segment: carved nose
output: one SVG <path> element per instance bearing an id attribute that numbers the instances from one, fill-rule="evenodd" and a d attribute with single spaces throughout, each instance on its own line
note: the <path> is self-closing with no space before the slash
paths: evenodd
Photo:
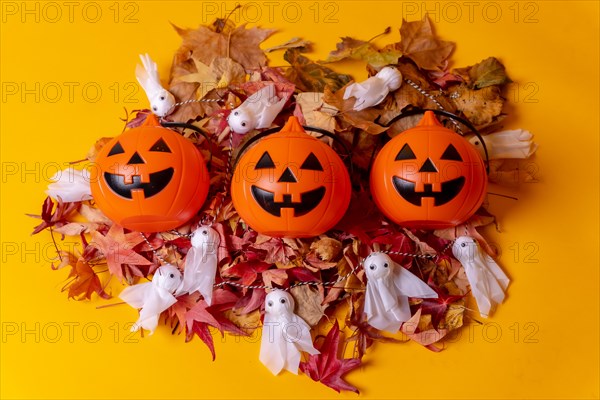
<path id="1" fill-rule="evenodd" d="M 144 160 L 142 158 L 138 153 L 139 152 L 135 152 L 128 162 L 128 164 L 145 164 Z"/>
<path id="2" fill-rule="evenodd" d="M 295 183 L 297 182 L 297 180 L 293 173 L 290 169 L 291 168 L 287 167 L 279 179 L 278 182 L 282 182 Z"/>
<path id="3" fill-rule="evenodd" d="M 429 157 L 427 159 L 423 164 L 419 170 L 419 172 L 438 172 L 437 168 L 435 166 Z"/>

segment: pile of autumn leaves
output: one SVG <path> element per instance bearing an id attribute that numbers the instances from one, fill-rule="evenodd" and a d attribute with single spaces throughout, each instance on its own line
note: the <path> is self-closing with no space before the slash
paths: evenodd
<path id="1" fill-rule="evenodd" d="M 434 344 L 463 325 L 465 296 L 469 285 L 459 263 L 443 251 L 454 237 L 453 230 L 428 232 L 407 230 L 386 222 L 371 201 L 367 188 L 367 169 L 381 135 L 392 136 L 405 129 L 412 121 L 405 119 L 389 127 L 383 126 L 395 116 L 412 108 L 438 108 L 431 100 L 405 83 L 378 106 L 360 111 L 352 111 L 352 99 L 343 100 L 343 88 L 353 80 L 351 76 L 335 72 L 329 65 L 346 58 L 363 60 L 370 72 L 390 64 L 396 65 L 403 75 L 436 97 L 445 110 L 464 116 L 482 131 L 492 127 L 502 119 L 502 85 L 510 82 L 501 63 L 493 57 L 467 68 L 448 70 L 449 59 L 455 44 L 440 39 L 434 34 L 428 18 L 420 21 L 402 23 L 399 42 L 378 48 L 370 42 L 344 37 L 326 60 L 315 62 L 305 56 L 311 43 L 297 38 L 264 52 L 258 45 L 275 31 L 254 27 L 236 26 L 229 20 L 219 19 L 211 25 L 192 29 L 175 28 L 184 41 L 174 57 L 168 88 L 179 101 L 220 98 L 221 102 L 196 102 L 177 109 L 168 119 L 180 122 L 191 122 L 208 131 L 214 143 L 210 200 L 195 219 L 178 231 L 186 234 L 204 216 L 216 217 L 215 228 L 221 236 L 217 282 L 228 279 L 242 284 L 286 287 L 298 281 L 329 282 L 347 274 L 373 249 L 438 256 L 432 261 L 396 256 L 394 260 L 419 276 L 438 292 L 439 299 L 414 300 L 412 307 L 414 315 L 397 336 L 385 336 L 368 325 L 362 312 L 365 282 L 363 270 L 334 286 L 298 286 L 290 290 L 297 303 L 296 313 L 318 332 L 329 331 L 316 343 L 322 353 L 301 364 L 302 372 L 336 390 L 358 390 L 341 378 L 343 374 L 358 366 L 367 348 L 377 341 L 385 342 L 416 341 L 434 351 L 441 349 Z M 274 123 L 281 126 L 290 115 L 296 115 L 305 124 L 335 132 L 352 150 L 354 196 L 350 208 L 337 229 L 312 239 L 281 239 L 268 237 L 249 230 L 236 213 L 226 190 L 230 133 L 225 120 L 229 112 L 266 84 L 276 83 L 278 95 L 291 99 Z M 160 264 L 152 249 L 137 232 L 127 232 L 107 219 L 91 202 L 55 203 L 47 197 L 34 234 L 48 228 L 55 235 L 79 236 L 83 249 L 78 255 L 56 247 L 60 261 L 52 268 L 72 267 L 65 290 L 74 299 L 90 299 L 94 293 L 103 298 L 110 298 L 108 284 L 111 279 L 131 285 L 149 278 Z M 198 293 L 182 296 L 165 314 L 164 322 L 175 333 L 185 333 L 187 341 L 198 335 L 215 357 L 211 329 L 241 335 L 260 335 L 261 311 L 266 293 L 264 289 L 243 289 L 225 285 L 214 293 L 212 306 L 207 306 Z M 150 244 L 168 262 L 181 266 L 190 245 L 189 239 L 173 233 L 149 235 Z M 493 222 L 493 217 L 479 213 L 470 222 L 470 235 L 477 237 L 485 248 L 487 244 L 474 228 Z M 280 68 L 267 67 L 268 51 L 284 51 L 289 67 Z M 97 142 L 88 155 L 91 162 L 107 139 Z M 234 154 L 240 143 L 249 138 L 233 134 Z M 128 125 L 138 125 L 142 113 Z M 201 146 L 202 138 L 188 137 Z M 341 317 L 342 330 L 335 322 Z M 339 353 L 351 356 L 338 358 Z"/>

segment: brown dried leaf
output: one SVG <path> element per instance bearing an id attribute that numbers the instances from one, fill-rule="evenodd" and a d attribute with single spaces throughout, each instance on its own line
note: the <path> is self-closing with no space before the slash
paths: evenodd
<path id="1" fill-rule="evenodd" d="M 324 314 L 324 311 L 327 307 L 327 305 L 322 305 L 324 298 L 322 291 L 314 289 L 307 285 L 292 287 L 291 292 L 295 300 L 296 306 L 295 313 L 307 322 L 311 326 L 316 326 Z"/>
<path id="2" fill-rule="evenodd" d="M 279 50 L 286 50 L 292 48 L 298 48 L 302 51 L 310 50 L 312 43 L 299 37 L 294 37 L 279 45 L 275 46 L 265 49 L 265 53 L 268 53 Z"/>
<path id="3" fill-rule="evenodd" d="M 456 69 L 451 72 L 459 75 L 468 83 L 470 88 L 479 89 L 493 85 L 501 85 L 512 82 L 506 73 L 504 65 L 497 59 L 493 57 L 489 57 L 479 63 L 465 68 Z"/>
<path id="4" fill-rule="evenodd" d="M 289 49 L 284 53 L 284 58 L 292 67 L 286 70 L 285 76 L 288 80 L 295 84 L 300 91 L 307 92 L 323 92 L 326 87 L 330 87 L 334 91 L 349 83 L 352 79 L 350 75 L 340 74 L 330 69 L 312 61 L 306 57 L 297 49 Z"/>
<path id="5" fill-rule="evenodd" d="M 456 106 L 457 110 L 461 111 L 475 126 L 484 125 L 491 123 L 493 119 L 501 114 L 504 100 L 501 96 L 499 87 L 495 86 L 490 86 L 477 90 L 472 90 L 463 84 L 458 86 L 454 86 L 451 91 L 451 96 L 452 100 Z"/>
<path id="6" fill-rule="evenodd" d="M 421 21 L 415 21 L 409 22 L 404 19 L 400 29 L 401 40 L 398 46 L 403 55 L 413 60 L 420 68 L 430 70 L 442 70 L 447 60 L 453 51 L 455 46 L 453 42 L 444 41 L 439 38 L 435 34 L 430 20 L 426 14 Z"/>
<path id="7" fill-rule="evenodd" d="M 175 56 L 175 62 L 180 63 L 193 57 L 207 65 L 211 64 L 216 57 L 229 57 L 244 67 L 247 71 L 265 66 L 268 61 L 264 53 L 258 45 L 276 31 L 254 27 L 246 30 L 246 24 L 242 24 L 234 29 L 230 32 L 225 31 L 217 32 L 205 26 L 200 26 L 196 29 L 183 29 L 175 27 L 176 31 L 179 33 L 183 40 L 182 44 Z"/>

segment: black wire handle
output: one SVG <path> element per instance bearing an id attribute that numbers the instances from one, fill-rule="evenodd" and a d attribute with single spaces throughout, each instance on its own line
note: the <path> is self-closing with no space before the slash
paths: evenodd
<path id="1" fill-rule="evenodd" d="M 389 127 L 394 123 L 402 119 L 407 117 L 416 115 L 423 114 L 427 111 L 430 111 L 438 115 L 442 115 L 455 120 L 459 122 L 471 130 L 478 138 L 483 147 L 486 160 L 486 171 L 489 176 L 489 156 L 487 147 L 481 135 L 471 122 L 454 114 L 444 110 L 428 109 L 414 109 L 402 113 L 391 119 L 388 123 L 382 126 Z M 464 136 L 457 132 L 456 133 L 462 136 Z"/>
<path id="2" fill-rule="evenodd" d="M 177 122 L 173 122 L 161 121 L 161 126 L 168 128 L 180 128 L 189 129 L 203 136 L 208 144 L 209 154 L 209 158 L 207 162 L 207 168 L 209 172 L 212 163 L 213 151 L 213 146 L 206 132 L 200 128 L 197 127 L 191 124 Z"/>
<path id="3" fill-rule="evenodd" d="M 284 127 L 274 127 L 261 132 L 250 139 L 241 147 L 236 156 L 233 162 L 232 169 L 234 171 L 241 156 L 249 147 L 257 141 L 267 136 L 280 131 Z M 342 147 L 347 156 L 349 160 L 350 173 L 351 175 L 353 171 L 351 157 L 351 152 L 346 144 L 338 137 L 334 134 L 326 130 L 320 128 L 308 126 L 302 126 L 305 131 L 309 131 L 319 133 L 332 139 Z"/>

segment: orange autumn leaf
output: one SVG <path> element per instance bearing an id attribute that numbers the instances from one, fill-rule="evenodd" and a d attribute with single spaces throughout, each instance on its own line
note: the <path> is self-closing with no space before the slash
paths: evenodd
<path id="1" fill-rule="evenodd" d="M 90 299 L 92 294 L 96 293 L 104 299 L 108 299 L 112 297 L 105 292 L 97 273 L 93 269 L 83 258 L 79 258 L 68 276 L 73 279 L 62 290 L 68 290 L 68 296 L 77 300 Z"/>

